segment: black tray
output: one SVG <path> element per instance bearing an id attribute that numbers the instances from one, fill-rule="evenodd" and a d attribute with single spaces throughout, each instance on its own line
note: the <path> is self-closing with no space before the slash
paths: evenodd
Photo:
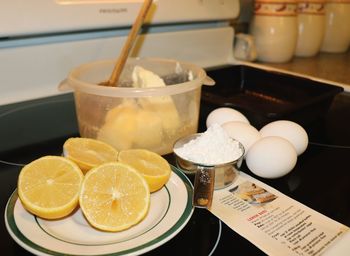
<path id="1" fill-rule="evenodd" d="M 270 71 L 243 65 L 233 65 L 207 70 L 207 74 L 216 81 L 216 85 L 212 87 L 202 86 L 202 106 L 206 106 L 201 110 L 206 115 L 215 108 L 225 106 L 231 107 L 243 113 L 255 127 L 260 128 L 271 121 L 284 119 L 294 121 L 302 125 L 307 124 L 324 115 L 329 108 L 335 95 L 343 91 L 342 87 L 332 85 L 305 78 L 274 71 Z"/>

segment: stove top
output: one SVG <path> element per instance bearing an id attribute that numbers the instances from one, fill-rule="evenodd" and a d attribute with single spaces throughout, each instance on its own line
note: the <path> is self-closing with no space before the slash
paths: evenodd
<path id="1" fill-rule="evenodd" d="M 310 142 L 306 151 L 299 158 L 295 168 L 289 175 L 274 180 L 258 179 L 274 187 L 289 196 L 337 221 L 350 227 L 350 200 L 348 196 L 350 192 L 350 173 L 347 166 L 350 149 L 350 119 L 350 94 L 343 92 L 336 95 L 328 111 L 321 116 L 304 126 L 308 133 Z M 79 135 L 75 117 L 74 100 L 71 94 L 57 96 L 3 106 L 0 109 L 0 179 L 1 183 L 0 190 L 1 206 L 3 213 L 8 199 L 16 187 L 17 176 L 23 165 L 43 155 L 58 155 L 62 153 L 63 142 L 69 137 Z M 227 251 L 233 250 L 242 255 L 265 255 L 259 249 L 229 228 L 208 211 L 203 209 L 195 209 L 193 216 L 183 230 L 175 237 L 160 247 L 151 251 L 145 255 L 225 255 Z M 2 217 L 0 234 L 1 238 L 1 248 L 4 255 L 31 255 L 15 243 L 7 232 Z M 215 107 L 202 101 L 199 131 L 205 130 L 204 122 L 208 111 Z M 243 163 L 241 170 L 255 177 Z M 174 163 L 173 155 L 165 156 L 170 163 Z"/>

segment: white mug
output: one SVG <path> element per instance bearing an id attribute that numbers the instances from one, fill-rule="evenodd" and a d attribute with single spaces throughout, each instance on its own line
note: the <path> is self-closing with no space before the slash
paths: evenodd
<path id="1" fill-rule="evenodd" d="M 310 57 L 316 55 L 320 50 L 324 35 L 325 27 L 325 0 L 299 0 L 298 3 L 297 13 L 298 27 L 298 37 L 295 55 L 302 57 Z"/>
<path id="2" fill-rule="evenodd" d="M 257 54 L 257 59 L 264 62 L 272 62 L 277 63 L 288 62 L 293 57 L 296 46 L 298 33 L 296 11 L 296 0 L 256 0 L 255 3 L 254 15 L 251 24 L 250 31 L 255 39 Z"/>
<path id="3" fill-rule="evenodd" d="M 345 52 L 349 48 L 350 40 L 350 0 L 328 0 L 325 5 L 326 21 L 325 33 L 323 41 L 321 48 L 321 51 L 325 52 L 336 53 L 340 53 Z"/>
<path id="4" fill-rule="evenodd" d="M 253 61 L 255 60 L 257 56 L 255 44 L 253 36 L 248 34 L 239 33 L 235 36 L 234 51 L 234 55 L 236 59 L 247 61 Z"/>

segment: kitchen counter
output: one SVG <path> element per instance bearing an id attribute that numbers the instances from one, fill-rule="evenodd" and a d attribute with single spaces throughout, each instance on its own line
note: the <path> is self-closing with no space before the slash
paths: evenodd
<path id="1" fill-rule="evenodd" d="M 323 81 L 337 85 L 342 86 L 346 91 L 350 91 L 350 49 L 345 53 L 325 53 L 321 52 L 313 57 L 294 57 L 290 62 L 284 63 L 259 63 L 261 62 L 250 63 L 249 65 L 265 67 L 266 68 L 278 69 L 288 73 L 292 73 L 292 74 L 310 77 L 314 79 Z"/>

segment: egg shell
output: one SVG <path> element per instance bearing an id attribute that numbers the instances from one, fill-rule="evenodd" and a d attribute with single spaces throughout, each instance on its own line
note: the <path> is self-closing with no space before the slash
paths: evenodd
<path id="1" fill-rule="evenodd" d="M 295 166 L 297 162 L 297 154 L 295 149 L 293 145 L 287 140 L 281 137 L 272 136 L 268 137 L 262 138 L 251 146 L 246 156 L 246 163 L 248 168 L 256 175 L 261 177 L 266 178 L 272 179 L 281 177 L 289 173 Z"/>
<path id="2" fill-rule="evenodd" d="M 228 135 L 232 138 L 240 142 L 241 142 L 244 147 L 245 151 L 245 155 L 246 155 L 250 147 L 257 141 L 261 138 L 261 134 L 260 133 L 256 128 L 249 124 L 244 122 L 238 121 L 231 121 L 225 123 L 221 125 Z"/>
<path id="3" fill-rule="evenodd" d="M 307 133 L 304 128 L 300 125 L 294 122 L 287 120 L 279 120 L 267 124 L 263 127 L 260 130 L 260 132 L 262 137 L 273 136 L 277 136 L 282 137 L 286 139 L 292 143 L 296 150 L 298 155 L 302 154 L 306 149 L 308 145 L 308 137 Z"/>
<path id="4" fill-rule="evenodd" d="M 249 124 L 250 123 L 248 119 L 240 112 L 232 108 L 226 107 L 219 107 L 221 108 L 217 108 L 210 112 L 208 116 L 207 115 L 206 124 L 207 128 L 211 126 L 212 124 L 216 123 L 220 125 L 227 122 L 232 121 L 239 121 L 244 122 Z"/>

